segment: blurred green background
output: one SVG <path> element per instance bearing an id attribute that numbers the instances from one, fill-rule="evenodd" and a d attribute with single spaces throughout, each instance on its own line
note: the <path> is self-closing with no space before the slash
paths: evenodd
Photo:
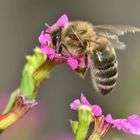
<path id="1" fill-rule="evenodd" d="M 39 89 L 38 100 L 39 104 L 21 120 L 7 130 L 0 137 L 1 140 L 33 140 L 59 140 L 68 139 L 68 136 L 71 135 L 71 129 L 69 123 L 69 119 L 76 119 L 76 113 L 69 109 L 69 103 L 74 99 L 80 97 L 82 91 L 92 103 L 99 104 L 104 110 L 105 114 L 112 113 L 114 118 L 122 118 L 135 113 L 140 115 L 140 34 L 128 34 L 120 38 L 127 46 L 127 50 L 123 51 L 116 50 L 119 63 L 119 78 L 116 87 L 111 95 L 103 97 L 97 94 L 92 86 L 92 85 L 89 73 L 84 80 L 81 79 L 76 75 L 72 71 L 67 65 L 59 65 L 52 73 L 49 80 L 46 80 Z M 11 91 L 19 85 L 22 69 L 25 62 L 25 55 L 31 54 L 34 47 L 39 44 L 38 41 L 38 37 L 42 29 L 44 29 L 44 23 L 46 22 L 51 25 L 63 14 L 67 14 L 70 20 L 83 20 L 88 21 L 94 24 L 128 24 L 140 27 L 140 0 L 105 0 L 107 1 L 99 0 L 10 0 L 0 0 L 0 100 L 1 112 L 6 103 Z M 139 136 L 132 136 L 112 129 L 105 138 L 107 140 L 139 140 Z"/>

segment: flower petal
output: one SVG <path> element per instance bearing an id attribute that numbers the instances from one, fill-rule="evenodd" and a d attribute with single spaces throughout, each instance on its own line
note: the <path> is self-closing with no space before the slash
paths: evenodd
<path id="1" fill-rule="evenodd" d="M 140 135 L 140 117 L 136 115 L 132 115 L 130 116 L 126 119 L 112 119 L 111 115 L 108 115 L 107 117 L 107 121 L 111 123 L 113 128 L 117 128 L 119 130 L 123 131 L 127 133 L 133 134 Z"/>
<path id="2" fill-rule="evenodd" d="M 79 62 L 79 66 L 77 66 L 81 69 L 85 68 L 86 67 L 85 62 L 85 60 L 83 56 L 82 56 L 78 58 L 77 58 Z"/>
<path id="3" fill-rule="evenodd" d="M 55 56 L 55 50 L 52 48 L 48 48 L 48 55 L 51 60 L 53 60 L 53 59 Z"/>
<path id="4" fill-rule="evenodd" d="M 71 109 L 76 110 L 77 110 L 77 108 L 81 105 L 85 105 L 91 108 L 92 109 L 92 113 L 93 119 L 95 117 L 102 116 L 102 110 L 100 106 L 96 105 L 91 105 L 87 99 L 82 93 L 79 101 L 79 99 L 73 101 L 70 105 Z"/>
<path id="5" fill-rule="evenodd" d="M 57 23 L 54 23 L 51 27 L 47 29 L 47 32 L 51 32 L 56 26 L 62 27 L 68 23 L 68 19 L 67 14 L 66 16 L 65 14 L 61 16 L 56 22 Z"/>
<path id="6" fill-rule="evenodd" d="M 111 114 L 108 114 L 105 118 L 105 119 L 108 123 L 112 123 L 112 118 Z"/>
<path id="7" fill-rule="evenodd" d="M 44 34 L 44 32 L 42 32 L 39 37 L 38 39 L 41 44 L 46 44 L 47 43 L 48 44 L 50 40 L 50 35 L 48 34 Z"/>
<path id="8" fill-rule="evenodd" d="M 48 55 L 48 56 L 51 60 L 54 59 L 55 55 L 56 55 L 55 50 L 56 49 L 50 48 L 46 45 L 41 45 L 41 50 L 43 53 Z"/>
<path id="9" fill-rule="evenodd" d="M 74 100 L 70 105 L 70 108 L 73 110 L 77 110 L 78 108 L 81 104 L 80 100 L 78 99 Z"/>
<path id="10" fill-rule="evenodd" d="M 88 101 L 86 97 L 82 94 L 81 93 L 80 101 L 81 99 L 81 103 L 90 107 L 91 107 L 91 105 Z"/>
<path id="11" fill-rule="evenodd" d="M 73 58 L 74 57 L 69 57 L 67 61 L 68 65 L 74 70 L 78 67 L 78 63 L 77 59 Z"/>
<path id="12" fill-rule="evenodd" d="M 68 23 L 68 18 L 66 14 L 63 15 L 57 20 L 56 25 L 63 26 Z"/>
<path id="13" fill-rule="evenodd" d="M 93 115 L 94 116 L 101 116 L 102 114 L 102 110 L 100 106 L 96 105 L 92 105 Z"/>
<path id="14" fill-rule="evenodd" d="M 42 45 L 41 46 L 41 52 L 45 54 L 48 54 L 48 46 L 44 44 Z"/>

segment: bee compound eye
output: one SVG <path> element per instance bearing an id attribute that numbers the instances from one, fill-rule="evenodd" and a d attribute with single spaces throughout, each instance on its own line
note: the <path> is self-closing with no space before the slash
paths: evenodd
<path id="1" fill-rule="evenodd" d="M 52 43 L 55 47 L 56 46 L 59 39 L 58 36 L 54 36 L 52 39 Z"/>

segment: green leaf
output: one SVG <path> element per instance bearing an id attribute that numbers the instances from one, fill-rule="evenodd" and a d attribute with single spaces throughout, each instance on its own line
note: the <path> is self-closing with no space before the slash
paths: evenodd
<path id="1" fill-rule="evenodd" d="M 75 135 L 78 128 L 78 123 L 79 125 L 78 121 L 76 121 L 70 120 L 71 127 L 73 131 L 73 132 Z"/>

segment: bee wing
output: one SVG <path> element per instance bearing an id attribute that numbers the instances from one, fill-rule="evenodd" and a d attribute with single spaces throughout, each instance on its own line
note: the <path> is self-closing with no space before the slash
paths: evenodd
<path id="1" fill-rule="evenodd" d="M 94 27 L 95 31 L 97 31 L 99 33 L 103 33 L 108 37 L 109 37 L 113 38 L 115 34 L 115 36 L 121 36 L 125 34 L 126 33 L 130 32 L 135 33 L 136 32 L 140 32 L 140 28 L 134 27 L 135 26 L 123 25 L 95 25 Z"/>
<path id="2" fill-rule="evenodd" d="M 122 42 L 121 42 L 117 36 L 116 37 L 115 39 L 109 38 L 108 39 L 111 43 L 114 48 L 122 50 L 126 49 L 126 45 Z"/>
<path id="3" fill-rule="evenodd" d="M 114 48 L 123 50 L 124 48 L 125 50 L 126 46 L 124 43 L 119 40 L 118 36 L 122 36 L 126 33 L 130 32 L 134 33 L 136 32 L 140 32 L 140 28 L 134 27 L 135 26 L 123 25 L 96 25 L 95 24 L 94 29 L 97 33 L 97 34 L 108 38 L 112 44 L 113 44 Z"/>

